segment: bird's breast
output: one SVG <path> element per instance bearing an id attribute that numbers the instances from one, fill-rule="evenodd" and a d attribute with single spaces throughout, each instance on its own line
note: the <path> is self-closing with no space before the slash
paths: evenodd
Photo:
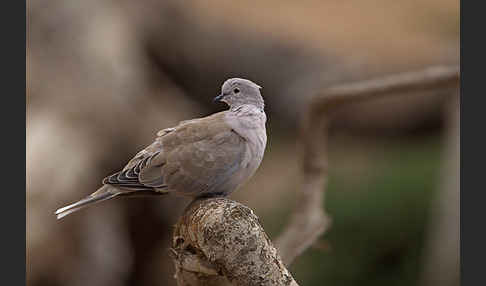
<path id="1" fill-rule="evenodd" d="M 265 114 L 261 112 L 255 113 L 250 112 L 244 115 L 233 117 L 230 124 L 235 132 L 245 140 L 245 149 L 239 170 L 235 173 L 232 181 L 236 184 L 232 187 L 230 189 L 234 190 L 246 182 L 250 178 L 251 178 L 258 168 L 263 158 L 266 146 L 267 139 L 266 128 L 265 129 L 266 118 Z"/>
<path id="2" fill-rule="evenodd" d="M 263 158 L 266 146 L 267 138 L 265 124 L 256 128 L 248 129 L 246 135 L 246 153 L 245 164 L 241 167 L 245 167 L 245 176 L 244 181 L 253 175 L 258 168 Z"/>

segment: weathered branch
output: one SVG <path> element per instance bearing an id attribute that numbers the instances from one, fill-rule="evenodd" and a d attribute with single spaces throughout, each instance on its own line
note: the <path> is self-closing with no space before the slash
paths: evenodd
<path id="1" fill-rule="evenodd" d="M 194 201 L 187 208 L 175 227 L 174 238 L 172 252 L 176 268 L 176 278 L 179 285 L 298 285 L 284 265 L 277 252 L 252 210 L 241 204 L 225 198 L 207 198 Z"/>
<path id="2" fill-rule="evenodd" d="M 444 66 L 428 68 L 422 71 L 405 73 L 371 80 L 337 86 L 326 89 L 310 101 L 301 123 L 301 149 L 303 161 L 302 174 L 302 188 L 299 192 L 298 203 L 287 227 L 276 241 L 276 245 L 286 265 L 288 265 L 316 241 L 318 237 L 322 235 L 330 225 L 330 220 L 323 210 L 325 189 L 328 176 L 327 129 L 330 115 L 329 111 L 346 104 L 358 102 L 364 100 L 411 92 L 434 90 L 459 86 L 459 67 L 455 66 L 448 67 Z"/>

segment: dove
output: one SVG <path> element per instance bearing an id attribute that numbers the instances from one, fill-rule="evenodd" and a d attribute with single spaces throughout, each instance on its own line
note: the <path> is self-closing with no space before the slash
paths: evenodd
<path id="1" fill-rule="evenodd" d="M 182 121 L 176 126 L 159 131 L 154 142 L 134 156 L 123 169 L 103 179 L 101 187 L 95 192 L 83 199 L 59 209 L 55 213 L 58 219 L 96 203 L 118 197 L 130 196 L 175 194 L 197 198 L 202 197 L 227 196 L 247 181 L 257 170 L 263 158 L 267 140 L 266 127 L 267 118 L 264 109 L 264 101 L 260 91 L 261 87 L 249 80 L 240 78 L 230 78 L 223 83 L 220 94 L 214 98 L 214 102 L 225 102 L 229 109 L 205 117 Z"/>

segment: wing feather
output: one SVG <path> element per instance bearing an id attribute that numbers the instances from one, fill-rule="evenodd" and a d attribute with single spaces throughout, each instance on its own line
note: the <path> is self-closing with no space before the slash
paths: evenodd
<path id="1" fill-rule="evenodd" d="M 245 140 L 231 129 L 224 119 L 224 111 L 207 117 L 185 121 L 173 128 L 168 128 L 157 132 L 158 136 L 154 142 L 135 156 L 121 171 L 105 178 L 102 183 L 115 186 L 122 189 L 133 190 L 142 190 L 165 189 L 188 195 L 196 195 L 204 193 L 218 191 L 227 182 L 240 166 L 246 150 Z"/>

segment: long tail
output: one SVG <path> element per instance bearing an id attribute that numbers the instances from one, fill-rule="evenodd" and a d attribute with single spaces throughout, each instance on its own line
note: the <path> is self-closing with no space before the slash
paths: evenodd
<path id="1" fill-rule="evenodd" d="M 59 209 L 55 212 L 58 220 L 72 213 L 94 204 L 100 202 L 111 199 L 117 196 L 126 195 L 161 195 L 166 193 L 161 192 L 141 190 L 139 191 L 125 191 L 117 189 L 108 185 L 105 185 L 99 189 L 95 192 L 87 197 L 76 202 L 72 204 L 66 206 Z"/>

